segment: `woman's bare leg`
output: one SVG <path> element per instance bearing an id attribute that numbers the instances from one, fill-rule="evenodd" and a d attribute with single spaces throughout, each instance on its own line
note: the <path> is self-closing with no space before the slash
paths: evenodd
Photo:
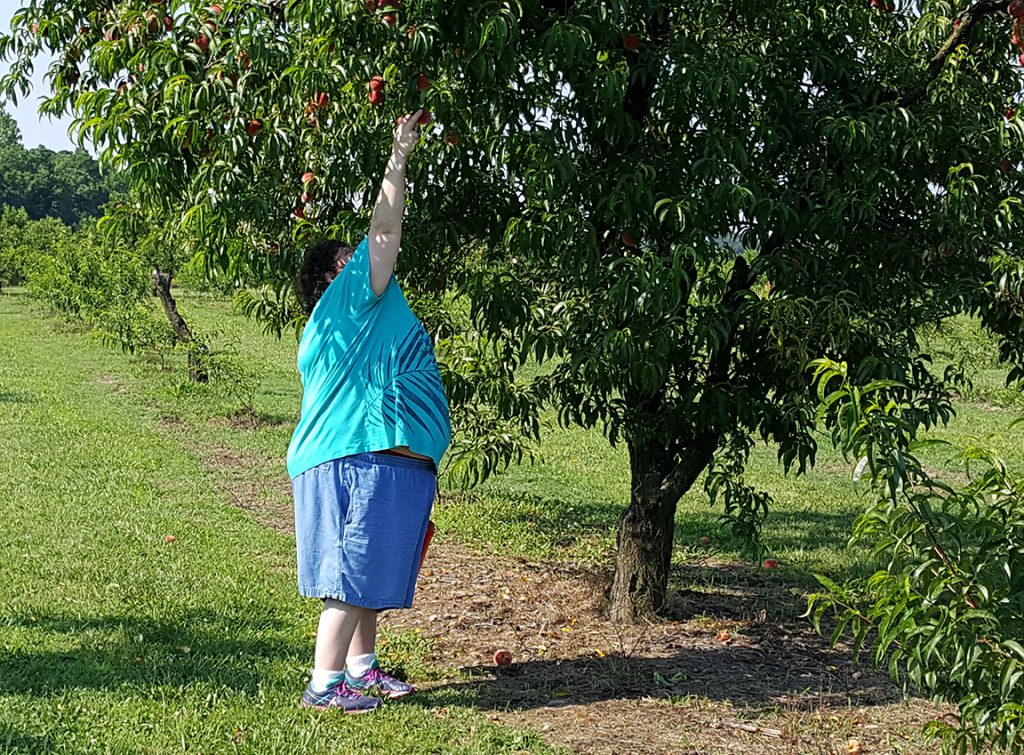
<path id="1" fill-rule="evenodd" d="M 314 658 L 314 670 L 339 671 L 344 670 L 346 656 L 351 654 L 350 647 L 357 627 L 367 621 L 372 622 L 375 632 L 376 618 L 376 611 L 356 606 L 332 599 L 326 599 L 319 621 Z"/>
<path id="2" fill-rule="evenodd" d="M 359 656 L 374 653 L 377 633 L 377 610 L 366 610 L 360 616 L 358 623 L 352 636 L 346 657 Z"/>

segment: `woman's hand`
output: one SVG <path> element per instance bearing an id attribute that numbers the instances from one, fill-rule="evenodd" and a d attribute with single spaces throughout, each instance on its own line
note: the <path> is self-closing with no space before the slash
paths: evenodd
<path id="1" fill-rule="evenodd" d="M 419 140 L 418 121 L 424 111 L 422 109 L 410 114 L 399 118 L 394 134 L 393 155 L 404 162 L 415 148 Z"/>

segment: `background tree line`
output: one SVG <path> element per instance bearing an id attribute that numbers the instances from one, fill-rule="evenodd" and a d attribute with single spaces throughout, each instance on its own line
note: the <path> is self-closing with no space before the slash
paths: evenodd
<path id="1" fill-rule="evenodd" d="M 0 112 L 0 206 L 23 207 L 29 219 L 55 218 L 70 226 L 77 226 L 84 218 L 100 216 L 103 205 L 108 201 L 111 191 L 125 188 L 117 179 L 101 174 L 98 162 L 84 149 L 54 151 L 42 146 L 29 149 L 25 148 L 20 130 L 14 118 L 5 112 Z"/>

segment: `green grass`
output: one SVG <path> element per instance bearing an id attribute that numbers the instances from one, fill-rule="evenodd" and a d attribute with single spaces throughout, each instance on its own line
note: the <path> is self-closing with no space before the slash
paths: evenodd
<path id="1" fill-rule="evenodd" d="M 292 539 L 259 525 L 217 493 L 219 479 L 196 455 L 203 449 L 228 449 L 256 462 L 227 472 L 289 506 L 283 457 L 297 414 L 300 395 L 293 338 L 273 340 L 215 296 L 179 294 L 184 315 L 205 330 L 224 329 L 260 376 L 255 423 L 237 416 L 238 400 L 220 386 L 197 387 L 186 384 L 180 354 L 161 364 L 111 351 L 85 332 L 48 320 L 18 292 L 0 297 L 0 504 L 3 513 L 0 568 L 0 751 L 163 752 L 185 748 L 206 752 L 459 751 L 542 750 L 537 738 L 492 725 L 474 709 L 471 694 L 442 686 L 368 721 L 309 715 L 294 705 L 309 664 L 317 606 L 295 595 Z M 448 490 L 434 516 L 445 533 L 484 550 L 532 559 L 559 559 L 610 567 L 617 519 L 629 497 L 628 469 L 624 449 L 612 448 L 598 432 L 550 426 L 545 432 L 539 463 L 514 468 L 470 492 Z M 782 476 L 772 447 L 758 446 L 748 472 L 749 481 L 772 494 L 774 505 L 763 536 L 783 568 L 746 578 L 787 588 L 797 607 L 817 571 L 840 577 L 873 569 L 865 550 L 846 546 L 851 523 L 867 504 L 869 492 L 850 480 L 850 464 L 828 448 L 823 437 L 817 467 L 804 477 Z M 699 484 L 681 501 L 677 518 L 676 585 L 708 592 L 736 575 L 715 565 L 740 559 L 739 544 L 726 537 Z M 1002 372 L 988 364 L 950 427 L 934 433 L 957 444 L 989 438 L 1018 470 L 1024 466 L 1024 436 L 1007 431 L 1017 400 L 1001 388 Z M 414 634 L 389 637 L 388 651 L 417 678 L 436 678 L 441 672 L 424 661 L 429 649 Z M 960 472 L 948 453 L 933 452 L 927 462 L 946 475 Z M 441 720 L 431 710 L 440 705 L 452 712 Z"/>
<path id="2" fill-rule="evenodd" d="M 437 688 L 371 717 L 347 718 L 301 711 L 297 705 L 310 661 L 317 603 L 298 598 L 290 568 L 294 545 L 291 538 L 263 528 L 218 495 L 198 459 L 160 425 L 166 381 L 80 333 L 55 328 L 29 309 L 23 296 L 6 294 L 0 297 L 0 504 L 3 514 L 0 568 L 0 752 L 151 753 L 176 751 L 278 753 L 315 752 L 489 752 L 545 749 L 535 737 L 491 724 L 456 692 Z M 415 637 L 395 636 L 390 643 L 413 670 L 424 649 Z M 233 432 L 259 449 L 285 432 L 242 433 L 212 424 L 210 434 Z M 110 375 L 123 375 L 128 389 L 112 390 Z M 446 705 L 452 712 L 441 720 L 432 709 Z"/>

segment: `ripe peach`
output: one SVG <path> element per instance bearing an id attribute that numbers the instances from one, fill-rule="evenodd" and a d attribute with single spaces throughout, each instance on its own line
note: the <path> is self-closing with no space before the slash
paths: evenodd
<path id="1" fill-rule="evenodd" d="M 1010 16 L 1015 19 L 1024 18 L 1024 1 L 1020 0 L 1012 0 L 1007 7 L 1007 11 Z"/>
<path id="2" fill-rule="evenodd" d="M 428 124 L 431 120 L 431 115 L 428 111 L 424 110 L 418 120 L 418 124 L 423 125 Z"/>
<path id="3" fill-rule="evenodd" d="M 165 536 L 165 542 L 170 543 L 172 543 L 176 541 L 176 537 L 173 535 L 169 534 Z"/>
<path id="4" fill-rule="evenodd" d="M 624 245 L 631 247 L 635 245 L 635 241 L 633 235 L 628 231 L 624 231 L 621 236 L 621 239 Z"/>
<path id="5" fill-rule="evenodd" d="M 384 79 L 378 75 L 372 77 L 369 83 L 370 89 L 376 91 L 380 91 L 384 89 L 385 83 Z"/>
<path id="6" fill-rule="evenodd" d="M 371 90 L 368 96 L 371 103 L 376 106 L 382 103 L 384 98 L 383 92 L 379 90 Z"/>
<path id="7" fill-rule="evenodd" d="M 639 47 L 640 41 L 640 37 L 634 33 L 630 33 L 625 35 L 623 42 L 624 46 L 627 50 L 634 51 Z"/>
<path id="8" fill-rule="evenodd" d="M 513 659 L 511 652 L 504 649 L 499 649 L 494 652 L 493 659 L 496 666 L 507 666 L 511 664 Z"/>
<path id="9" fill-rule="evenodd" d="M 765 559 L 763 562 L 763 568 L 768 569 L 773 569 L 777 568 L 778 564 L 777 560 L 773 559 Z"/>
<path id="10" fill-rule="evenodd" d="M 305 211 L 302 206 L 298 206 L 294 208 L 293 213 L 296 217 L 301 219 L 305 217 Z"/>
<path id="11" fill-rule="evenodd" d="M 205 35 L 201 35 L 195 39 L 195 43 L 200 49 L 204 54 L 209 52 L 210 43 L 210 39 Z"/>
<path id="12" fill-rule="evenodd" d="M 459 137 L 457 133 L 453 132 L 448 132 L 445 136 L 445 142 L 450 145 L 457 145 L 459 142 Z"/>
<path id="13" fill-rule="evenodd" d="M 255 135 L 257 133 L 261 130 L 263 123 L 258 119 L 252 119 L 246 126 L 247 133 L 251 136 Z"/>

